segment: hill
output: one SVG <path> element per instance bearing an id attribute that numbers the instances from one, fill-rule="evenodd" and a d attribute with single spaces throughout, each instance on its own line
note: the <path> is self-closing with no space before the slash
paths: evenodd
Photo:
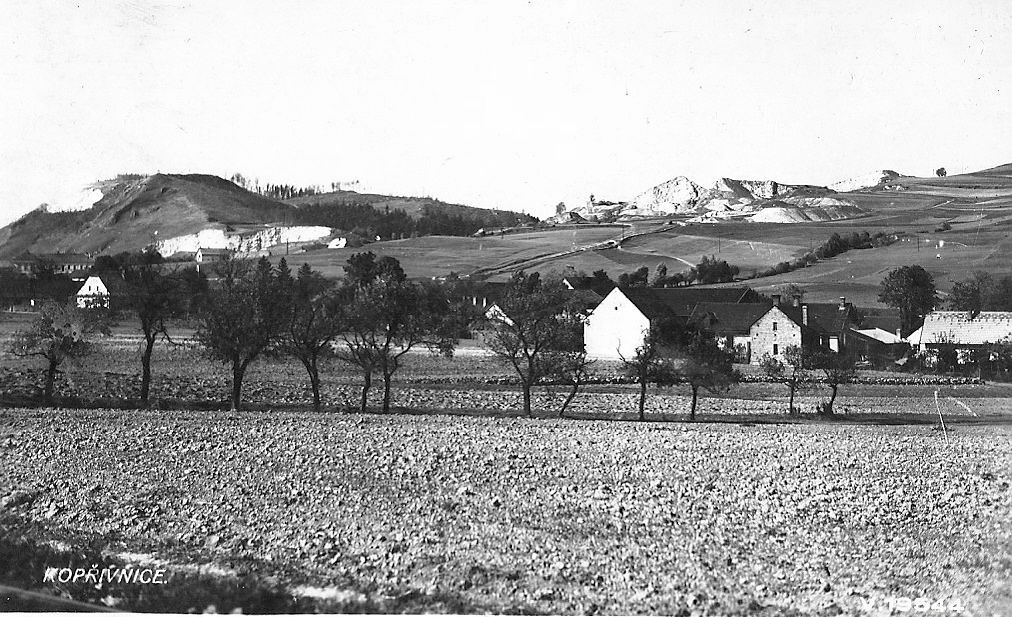
<path id="1" fill-rule="evenodd" d="M 295 198 L 282 202 L 248 190 L 218 176 L 198 174 L 156 174 L 151 176 L 127 175 L 86 186 L 66 210 L 43 206 L 0 230 L 0 259 L 9 259 L 28 251 L 36 253 L 68 252 L 109 254 L 140 250 L 154 241 L 184 236 L 195 237 L 200 232 L 218 234 L 262 230 L 265 224 L 329 227 L 369 239 L 379 236 L 384 239 L 436 234 L 469 235 L 482 228 L 499 228 L 537 221 L 534 217 L 510 211 L 490 210 L 443 202 L 430 198 L 402 197 L 341 191 Z"/>
<path id="2" fill-rule="evenodd" d="M 10 258 L 26 251 L 44 253 L 61 252 L 110 253 L 139 250 L 153 241 L 155 237 L 165 238 L 194 233 L 203 229 L 256 225 L 282 220 L 291 206 L 259 196 L 216 176 L 197 174 L 156 174 L 149 176 L 130 176 L 94 184 L 87 190 L 100 192 L 101 198 L 88 209 L 50 212 L 45 207 L 33 211 L 0 230 L 0 258 Z"/>

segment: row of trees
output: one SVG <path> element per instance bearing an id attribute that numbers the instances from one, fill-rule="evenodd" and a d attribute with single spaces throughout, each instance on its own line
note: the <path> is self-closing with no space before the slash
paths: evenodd
<path id="1" fill-rule="evenodd" d="M 806 349 L 799 346 L 788 346 L 783 353 L 783 361 L 768 355 L 762 358 L 760 366 L 769 381 L 784 384 L 788 389 L 789 396 L 788 405 L 789 414 L 801 413 L 794 405 L 796 392 L 820 382 L 830 389 L 830 398 L 819 405 L 818 412 L 824 415 L 833 415 L 834 406 L 840 386 L 854 381 L 857 376 L 856 360 L 853 356 L 843 353 L 838 353 L 824 348 Z"/>
<path id="2" fill-rule="evenodd" d="M 733 281 L 740 271 L 739 267 L 730 264 L 725 260 L 717 259 L 713 256 L 704 256 L 698 264 L 685 272 L 677 272 L 669 274 L 667 265 L 662 262 L 657 265 L 652 276 L 646 265 L 631 272 L 619 274 L 618 285 L 625 287 L 677 287 L 694 283 L 705 284 L 721 283 Z M 607 273 L 601 271 L 607 278 Z M 594 277 L 599 273 L 595 272 Z"/>
<path id="3" fill-rule="evenodd" d="M 331 355 L 359 368 L 363 375 L 361 406 L 364 410 L 374 374 L 381 377 L 384 389 L 383 410 L 389 410 L 391 383 L 405 353 L 420 346 L 450 354 L 461 329 L 459 320 L 464 312 L 452 309 L 443 286 L 408 282 L 397 260 L 364 253 L 350 259 L 342 283 L 326 279 L 306 265 L 293 276 L 283 259 L 275 268 L 264 258 L 256 262 L 229 259 L 216 265 L 217 280 L 199 296 L 196 338 L 209 357 L 226 365 L 231 373 L 231 408 L 240 408 L 244 378 L 250 365 L 265 354 L 288 355 L 297 358 L 306 370 L 316 409 L 321 408 L 320 360 Z M 82 309 L 71 303 L 47 302 L 28 328 L 16 332 L 10 351 L 20 357 L 41 357 L 46 363 L 44 396 L 51 401 L 56 373 L 65 361 L 91 353 L 90 335 L 108 331 L 111 316 L 95 309 Z M 164 272 L 153 264 L 134 264 L 122 270 L 129 291 L 122 306 L 135 314 L 144 340 L 141 356 L 141 402 L 148 403 L 151 378 L 151 360 L 156 343 L 163 339 L 171 343 L 170 323 L 189 309 L 187 279 L 174 272 Z"/>
<path id="4" fill-rule="evenodd" d="M 888 234 L 879 231 L 874 234 L 865 231 L 860 233 L 855 232 L 845 235 L 834 233 L 818 247 L 791 261 L 780 262 L 769 268 L 754 273 L 752 278 L 774 276 L 803 268 L 815 263 L 822 259 L 827 259 L 853 249 L 863 249 L 890 245 L 898 240 L 897 234 Z"/>

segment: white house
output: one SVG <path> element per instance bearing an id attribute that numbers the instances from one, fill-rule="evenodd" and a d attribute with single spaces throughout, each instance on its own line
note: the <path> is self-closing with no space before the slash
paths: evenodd
<path id="1" fill-rule="evenodd" d="M 100 276 L 93 275 L 87 278 L 80 289 L 75 294 L 77 306 L 80 308 L 109 308 L 110 302 L 110 296 L 108 288 Z"/>
<path id="2" fill-rule="evenodd" d="M 608 360 L 616 360 L 633 357 L 647 334 L 653 321 L 670 318 L 688 319 L 698 305 L 702 303 L 719 303 L 730 304 L 756 302 L 760 297 L 747 287 L 703 288 L 621 288 L 615 287 L 593 310 L 585 321 L 584 332 L 585 350 L 590 357 Z"/>
<path id="3" fill-rule="evenodd" d="M 987 344 L 1005 341 L 1012 341 L 1012 312 L 986 311 L 975 314 L 965 311 L 934 311 L 926 315 L 923 326 L 908 337 L 907 341 L 913 346 L 923 350 L 936 348 L 943 344 L 951 344 L 960 349 L 969 349 L 978 348 Z"/>
<path id="4" fill-rule="evenodd" d="M 114 305 L 126 298 L 129 293 L 128 287 L 121 277 L 110 273 L 99 275 L 92 275 L 87 278 L 75 294 L 75 300 L 78 308 L 101 308 L 105 309 L 114 308 Z"/>

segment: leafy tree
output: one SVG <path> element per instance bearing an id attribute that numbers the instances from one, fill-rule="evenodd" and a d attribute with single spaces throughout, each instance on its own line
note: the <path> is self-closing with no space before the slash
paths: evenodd
<path id="1" fill-rule="evenodd" d="M 822 373 L 825 382 L 831 391 L 831 398 L 820 407 L 820 413 L 826 415 L 832 415 L 834 411 L 834 405 L 840 385 L 851 383 L 857 378 L 857 371 L 855 365 L 856 359 L 852 354 L 834 352 L 827 349 L 821 349 L 812 353 L 812 365 Z"/>
<path id="2" fill-rule="evenodd" d="M 936 176 L 941 177 L 945 177 L 947 174 L 947 170 L 943 167 L 941 167 L 935 170 Z"/>
<path id="3" fill-rule="evenodd" d="M 974 271 L 970 280 L 955 282 L 948 298 L 949 309 L 953 310 L 970 312 L 973 316 L 984 310 L 994 292 L 995 284 L 993 278 L 989 273 L 981 271 Z"/>
<path id="4" fill-rule="evenodd" d="M 340 300 L 332 283 L 311 268 L 307 263 L 299 269 L 296 277 L 292 283 L 285 330 L 279 345 L 280 351 L 295 356 L 306 368 L 313 396 L 314 410 L 320 412 L 322 405 L 320 387 L 319 364 L 321 359 L 332 353 L 332 345 L 340 333 L 342 328 Z M 285 287 L 282 276 L 281 288 Z"/>
<path id="5" fill-rule="evenodd" d="M 631 273 L 624 273 L 619 276 L 618 284 L 623 287 L 641 287 L 647 285 L 649 276 L 649 268 L 645 266 L 639 268 Z"/>
<path id="6" fill-rule="evenodd" d="M 364 374 L 360 409 L 365 412 L 373 374 L 379 372 L 384 388 L 382 410 L 388 413 L 390 405 L 392 378 L 401 365 L 402 357 L 415 347 L 424 346 L 435 352 L 451 356 L 456 342 L 457 323 L 443 288 L 433 284 L 415 285 L 396 275 L 398 268 L 389 268 L 370 283 L 349 289 L 350 301 L 343 306 L 342 317 L 344 330 L 341 335 L 342 343 L 337 352 L 338 358 L 360 368 Z"/>
<path id="7" fill-rule="evenodd" d="M 695 266 L 691 272 L 692 278 L 703 284 L 707 284 L 727 282 L 733 281 L 735 276 L 739 273 L 739 267 L 730 265 L 726 260 L 718 260 L 712 255 L 708 257 L 704 256 L 700 263 Z"/>
<path id="8" fill-rule="evenodd" d="M 43 304 L 39 312 L 26 329 L 14 331 L 9 350 L 15 356 L 24 358 L 35 357 L 42 358 L 46 363 L 44 398 L 46 402 L 52 402 L 54 391 L 55 377 L 60 366 L 69 359 L 82 358 L 93 351 L 89 338 L 96 333 L 108 334 L 109 330 L 103 314 L 93 310 L 81 309 L 72 303 L 60 303 L 49 301 Z"/>
<path id="9" fill-rule="evenodd" d="M 346 282 L 351 285 L 362 287 L 370 284 L 382 276 L 392 280 L 402 281 L 406 280 L 406 276 L 397 259 L 389 256 L 383 256 L 377 260 L 373 252 L 354 253 L 348 260 L 344 268 Z"/>
<path id="10" fill-rule="evenodd" d="M 202 312 L 196 338 L 204 347 L 209 357 L 230 366 L 232 374 L 231 408 L 236 411 L 240 407 L 243 378 L 249 366 L 278 339 L 286 322 L 287 300 L 277 284 L 277 278 L 266 258 L 262 258 L 254 264 L 248 261 L 227 259 L 214 265 L 219 280 L 209 291 Z"/>
<path id="11" fill-rule="evenodd" d="M 654 276 L 650 282 L 650 287 L 663 287 L 667 285 L 669 279 L 668 274 L 668 269 L 665 263 L 661 262 L 656 266 Z"/>
<path id="12" fill-rule="evenodd" d="M 611 279 L 606 270 L 600 269 L 593 272 L 591 276 L 595 283 L 613 283 L 612 279 Z"/>
<path id="13" fill-rule="evenodd" d="M 674 332 L 680 333 L 672 322 L 661 324 L 654 324 L 646 335 L 642 344 L 637 347 L 632 358 L 621 358 L 623 372 L 635 380 L 639 386 L 638 411 L 639 420 L 645 420 L 645 404 L 648 385 L 652 383 L 659 385 L 671 385 L 677 381 L 678 374 L 675 368 L 673 358 L 677 336 Z"/>
<path id="14" fill-rule="evenodd" d="M 938 301 L 932 275 L 918 265 L 903 266 L 890 271 L 880 284 L 879 301 L 889 306 L 899 309 L 903 334 L 906 335 L 915 330 L 925 314 L 933 310 Z"/>
<path id="15" fill-rule="evenodd" d="M 787 283 L 777 288 L 777 292 L 783 299 L 783 300 L 788 302 L 796 297 L 803 299 L 806 292 L 804 288 L 794 283 Z"/>
<path id="16" fill-rule="evenodd" d="M 784 361 L 782 362 L 771 356 L 765 354 L 759 365 L 767 377 L 773 382 L 782 383 L 788 387 L 789 393 L 789 413 L 794 414 L 798 411 L 794 406 L 795 393 L 811 381 L 811 376 L 806 369 L 808 361 L 806 354 L 800 346 L 793 345 L 783 349 Z"/>
<path id="17" fill-rule="evenodd" d="M 483 337 L 485 344 L 499 360 L 511 367 L 518 375 L 523 395 L 524 414 L 532 416 L 531 392 L 534 385 L 551 374 L 552 368 L 549 361 L 553 352 L 580 350 L 570 348 L 579 336 L 572 332 L 578 322 L 567 317 L 576 313 L 573 297 L 558 280 L 542 281 L 538 273 L 529 274 L 520 271 L 513 274 L 498 305 L 502 316 L 487 319 Z"/>
<path id="18" fill-rule="evenodd" d="M 151 379 L 151 361 L 154 347 L 159 338 L 169 339 L 167 321 L 183 309 L 183 299 L 180 293 L 181 282 L 176 278 L 162 274 L 160 270 L 150 264 L 129 267 L 123 272 L 129 291 L 125 304 L 137 314 L 144 341 L 144 346 L 141 352 L 142 375 L 140 397 L 143 404 L 148 404 Z"/>
<path id="19" fill-rule="evenodd" d="M 713 334 L 700 328 L 689 334 L 687 343 L 681 346 L 679 352 L 682 360 L 677 367 L 679 379 L 691 387 L 692 399 L 690 410 L 690 420 L 695 420 L 698 395 L 700 388 L 712 393 L 724 392 L 740 381 L 740 374 L 733 368 L 734 354 L 732 350 L 720 348 Z"/>

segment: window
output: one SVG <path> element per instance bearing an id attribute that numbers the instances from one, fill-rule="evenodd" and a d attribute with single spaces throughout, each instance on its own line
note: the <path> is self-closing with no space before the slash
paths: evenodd
<path id="1" fill-rule="evenodd" d="M 772 329 L 774 332 L 777 331 L 777 322 L 773 322 L 772 325 Z"/>
<path id="2" fill-rule="evenodd" d="M 773 354 L 774 356 L 779 354 L 778 348 L 778 344 L 773 344 Z"/>

